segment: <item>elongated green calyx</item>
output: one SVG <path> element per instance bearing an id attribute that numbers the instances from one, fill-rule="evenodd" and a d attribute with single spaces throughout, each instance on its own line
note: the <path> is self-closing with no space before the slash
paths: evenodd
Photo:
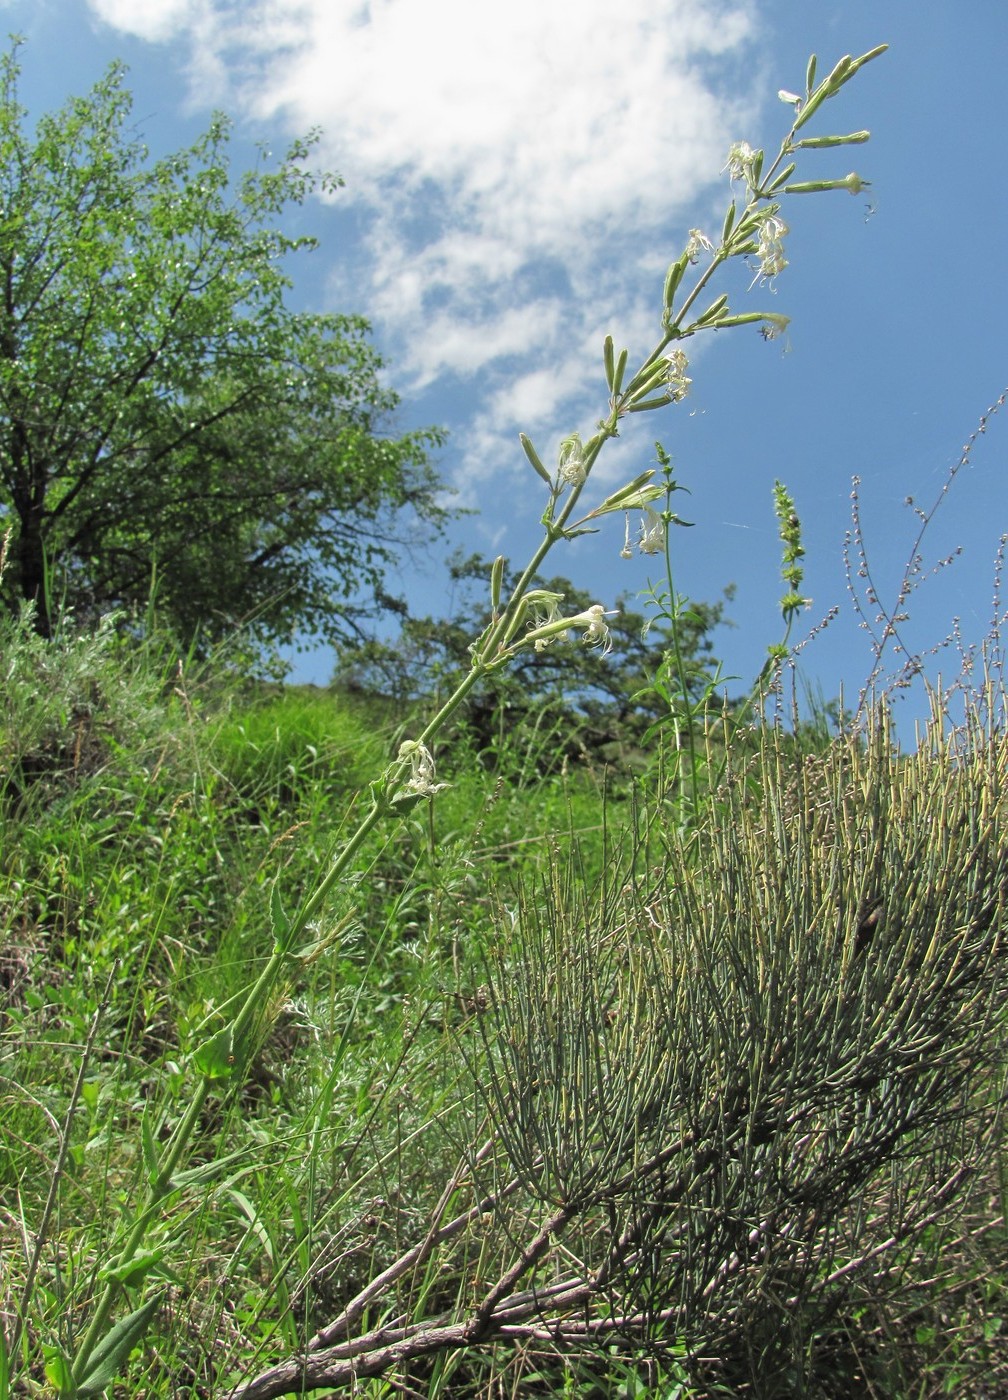
<path id="1" fill-rule="evenodd" d="M 716 319 L 727 308 L 728 298 L 727 294 L 722 294 L 697 319 L 694 325 L 699 326 L 707 325 Z"/>
<path id="2" fill-rule="evenodd" d="M 883 43 L 854 60 L 849 54 L 841 58 L 828 76 L 814 91 L 810 91 L 806 104 L 796 119 L 795 126 L 796 131 L 801 128 L 827 99 L 835 95 L 844 84 L 863 66 L 886 51 L 889 45 Z M 810 75 L 814 78 L 814 64 L 810 62 Z"/>
<path id="3" fill-rule="evenodd" d="M 832 180 L 796 182 L 786 185 L 782 192 L 786 194 L 818 193 L 834 190 L 844 190 L 856 196 L 871 184 L 859 176 L 854 172 L 850 172 L 845 178 Z"/>
<path id="4" fill-rule="evenodd" d="M 791 162 L 768 184 L 764 193 L 769 197 L 779 192 L 780 188 L 789 180 L 796 170 L 796 164 Z"/>
<path id="5" fill-rule="evenodd" d="M 494 561 L 491 571 L 491 604 L 494 615 L 498 614 L 502 593 L 502 587 L 505 559 L 501 554 Z"/>
<path id="6" fill-rule="evenodd" d="M 841 135 L 810 137 L 803 138 L 793 143 L 793 149 L 829 148 L 849 144 L 862 144 L 870 140 L 870 131 L 863 130 L 857 132 Z"/>
<path id="7" fill-rule="evenodd" d="M 671 265 L 666 276 L 663 293 L 663 304 L 666 315 L 670 314 L 675 294 L 688 266 L 688 254 L 684 253 L 678 260 Z"/>
<path id="8" fill-rule="evenodd" d="M 649 469 L 638 476 L 619 490 L 606 498 L 601 504 L 588 513 L 585 519 L 598 518 L 606 514 L 645 507 L 664 496 L 664 489 L 653 483 L 654 469 Z"/>
<path id="9" fill-rule="evenodd" d="M 552 478 L 541 461 L 530 439 L 523 433 L 519 433 L 519 439 L 526 456 L 535 471 L 548 486 L 552 487 Z"/>
<path id="10" fill-rule="evenodd" d="M 614 372 L 614 380 L 612 392 L 615 398 L 621 393 L 622 385 L 628 359 L 628 350 L 623 347 L 617 359 Z"/>
<path id="11" fill-rule="evenodd" d="M 724 316 L 719 318 L 712 323 L 713 329 L 723 329 L 746 324 L 762 323 L 766 320 L 766 313 L 760 312 L 748 312 Z"/>

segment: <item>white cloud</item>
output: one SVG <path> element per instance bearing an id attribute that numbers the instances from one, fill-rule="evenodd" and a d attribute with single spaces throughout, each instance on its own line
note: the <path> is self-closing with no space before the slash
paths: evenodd
<path id="1" fill-rule="evenodd" d="M 556 299 L 527 305 L 476 321 L 466 322 L 462 317 L 445 312 L 432 317 L 419 329 L 415 345 L 406 347 L 398 363 L 411 375 L 415 389 L 423 389 L 447 372 L 469 379 L 497 359 L 522 355 L 534 344 L 551 343 L 556 337 L 561 319 L 561 305 Z"/>
<path id="2" fill-rule="evenodd" d="M 196 19 L 198 0 L 91 0 L 91 7 L 100 19 L 111 26 L 132 33 L 145 40 L 157 42 L 167 40 L 190 27 Z"/>
<path id="3" fill-rule="evenodd" d="M 322 162 L 348 180 L 337 201 L 351 203 L 365 235 L 356 249 L 352 287 L 337 274 L 340 302 L 370 314 L 393 361 L 397 387 L 418 392 L 454 375 L 464 385 L 454 437 L 469 481 L 526 425 L 556 434 L 574 427 L 579 410 L 598 418 L 600 397 L 583 398 L 584 376 L 598 389 L 604 331 L 631 337 L 632 356 L 648 351 L 659 335 L 657 308 L 664 266 L 681 251 L 686 213 L 718 173 L 729 142 L 747 134 L 748 94 L 733 88 L 739 50 L 754 36 L 753 0 L 624 0 L 616 8 L 607 0 L 513 0 L 503 7 L 461 0 L 90 0 L 104 21 L 148 39 L 187 41 L 192 96 L 208 106 L 222 103 L 272 135 L 323 128 Z"/>

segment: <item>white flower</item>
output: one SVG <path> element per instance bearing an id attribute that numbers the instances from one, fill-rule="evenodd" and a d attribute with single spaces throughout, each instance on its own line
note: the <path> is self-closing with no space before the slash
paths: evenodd
<path id="1" fill-rule="evenodd" d="M 757 251 L 759 259 L 759 267 L 750 287 L 758 281 L 770 281 L 788 265 L 788 261 L 784 254 L 783 239 L 789 232 L 788 226 L 777 214 L 767 211 L 761 219 Z"/>
<path id="2" fill-rule="evenodd" d="M 582 640 L 586 645 L 601 646 L 606 654 L 612 645 L 605 617 L 617 615 L 609 611 L 608 614 L 599 603 L 569 618 L 562 618 L 558 609 L 563 596 L 542 591 L 534 600 L 535 612 L 529 637 L 536 651 L 540 651 L 559 638 L 566 638 L 570 629 L 584 629 Z"/>
<path id="3" fill-rule="evenodd" d="M 687 396 L 692 380 L 685 374 L 689 364 L 687 357 L 683 351 L 677 348 L 667 357 L 667 368 L 666 381 L 668 394 L 671 402 L 680 402 Z"/>
<path id="4" fill-rule="evenodd" d="M 533 597 L 533 617 L 529 627 L 534 633 L 542 629 L 553 629 L 545 635 L 536 637 L 533 643 L 535 651 L 542 652 L 553 642 L 567 636 L 566 627 L 558 627 L 557 624 L 562 621 L 559 610 L 560 604 L 563 600 L 562 594 L 539 590 Z"/>
<path id="5" fill-rule="evenodd" d="M 780 101 L 793 106 L 797 112 L 801 105 L 802 99 L 799 95 L 784 89 L 780 89 L 777 94 Z"/>
<path id="6" fill-rule="evenodd" d="M 625 516 L 625 536 L 624 545 L 620 552 L 620 557 L 624 559 L 631 559 L 633 556 L 633 549 L 630 539 L 630 517 L 628 511 Z"/>
<path id="7" fill-rule="evenodd" d="M 605 620 L 609 616 L 616 616 L 616 611 L 606 612 L 601 604 L 597 604 L 569 620 L 570 627 L 585 628 L 581 641 L 586 645 L 602 647 L 603 656 L 612 649 L 612 641 L 609 627 Z"/>
<path id="8" fill-rule="evenodd" d="M 772 313 L 766 313 L 761 328 L 761 333 L 764 340 L 771 341 L 784 335 L 790 322 L 790 318 L 784 315 Z"/>
<path id="9" fill-rule="evenodd" d="M 664 551 L 666 539 L 666 525 L 660 514 L 650 508 L 646 508 L 646 513 L 641 522 L 641 535 L 638 547 L 641 553 L 648 555 L 658 554 Z"/>
<path id="10" fill-rule="evenodd" d="M 729 150 L 727 162 L 724 168 L 728 170 L 732 183 L 737 179 L 744 179 L 747 184 L 752 185 L 755 166 L 756 153 L 745 140 L 732 144 Z"/>
<path id="11" fill-rule="evenodd" d="M 411 773 L 404 786 L 403 793 L 409 795 L 430 796 L 446 788 L 448 784 L 435 782 L 436 771 L 433 757 L 428 748 L 420 742 L 409 740 L 400 745 L 398 756 L 401 761 L 409 760 L 411 767 Z"/>
<path id="12" fill-rule="evenodd" d="M 685 251 L 688 259 L 693 265 L 697 262 L 701 251 L 714 252 L 714 245 L 698 228 L 689 230 L 689 239 Z"/>
<path id="13" fill-rule="evenodd" d="M 561 444 L 559 456 L 559 478 L 565 484 L 576 487 L 582 485 L 586 479 L 587 471 L 584 461 L 584 450 L 579 434 L 575 433 L 564 439 Z"/>

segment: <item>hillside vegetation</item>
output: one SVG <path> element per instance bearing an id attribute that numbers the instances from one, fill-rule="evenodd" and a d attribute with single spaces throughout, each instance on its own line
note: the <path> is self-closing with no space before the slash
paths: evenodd
<path id="1" fill-rule="evenodd" d="M 800 741 L 772 728 L 754 732 L 724 767 L 715 734 L 706 741 L 719 784 L 689 823 L 662 761 L 637 778 L 590 760 L 534 763 L 535 726 L 513 727 L 509 746 L 479 750 L 461 721 L 448 745 L 452 784 L 367 845 L 315 930 L 316 943 L 261 1009 L 236 1077 L 203 1104 L 192 1158 L 122 1287 L 159 1299 L 119 1395 L 289 1395 L 300 1383 L 425 1394 L 979 1394 L 1002 1365 L 1004 911 L 1008 899 L 1007 748 L 976 712 L 968 725 L 901 757 L 881 717 L 863 735 Z M 71 1351 L 90 1302 L 115 1263 L 116 1223 L 140 1194 L 151 1157 L 186 1108 L 186 1060 L 218 1029 L 273 947 L 270 903 L 293 909 L 345 834 L 359 792 L 411 723 L 375 697 L 250 683 L 225 668 L 185 662 L 164 642 L 74 631 L 69 623 L 48 643 L 11 624 L 4 641 L 0 1087 L 4 1312 L 22 1318 L 20 1395 L 39 1393 L 44 1358 Z"/>

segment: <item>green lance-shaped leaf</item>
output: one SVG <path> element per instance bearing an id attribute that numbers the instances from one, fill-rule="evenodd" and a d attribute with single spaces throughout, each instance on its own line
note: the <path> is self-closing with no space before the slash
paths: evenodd
<path id="1" fill-rule="evenodd" d="M 605 377 L 610 394 L 614 393 L 615 373 L 614 341 L 611 335 L 607 335 L 604 342 L 603 350 Z"/>
<path id="2" fill-rule="evenodd" d="M 207 1078 L 213 1080 L 225 1080 L 233 1074 L 235 1065 L 234 1026 L 230 1024 L 224 1027 L 196 1050 L 194 1054 L 194 1063 L 199 1072 Z"/>
<path id="3" fill-rule="evenodd" d="M 125 1286 L 135 1287 L 143 1282 L 149 1272 L 161 1263 L 164 1253 L 163 1247 L 157 1249 L 140 1251 L 121 1263 L 111 1263 L 100 1270 L 100 1277 L 114 1279 Z"/>
<path id="4" fill-rule="evenodd" d="M 10 1382 L 8 1358 L 4 1332 L 0 1327 L 0 1400 L 9 1400 L 10 1392 Z"/>
<path id="5" fill-rule="evenodd" d="M 99 1344 L 87 1360 L 85 1373 L 75 1388 L 75 1395 L 83 1400 L 87 1397 L 99 1396 L 110 1386 L 132 1350 L 141 1340 L 161 1303 L 161 1295 L 154 1295 L 137 1309 L 119 1321 Z"/>
<path id="6" fill-rule="evenodd" d="M 75 1391 L 70 1364 L 62 1349 L 58 1346 L 44 1343 L 42 1348 L 44 1361 L 44 1371 L 46 1379 L 55 1389 L 61 1400 L 72 1400 Z"/>
<path id="7" fill-rule="evenodd" d="M 282 907 L 279 890 L 278 881 L 274 880 L 270 890 L 270 919 L 274 942 L 274 947 L 277 952 L 283 952 L 287 950 L 290 938 L 291 924 Z"/>

